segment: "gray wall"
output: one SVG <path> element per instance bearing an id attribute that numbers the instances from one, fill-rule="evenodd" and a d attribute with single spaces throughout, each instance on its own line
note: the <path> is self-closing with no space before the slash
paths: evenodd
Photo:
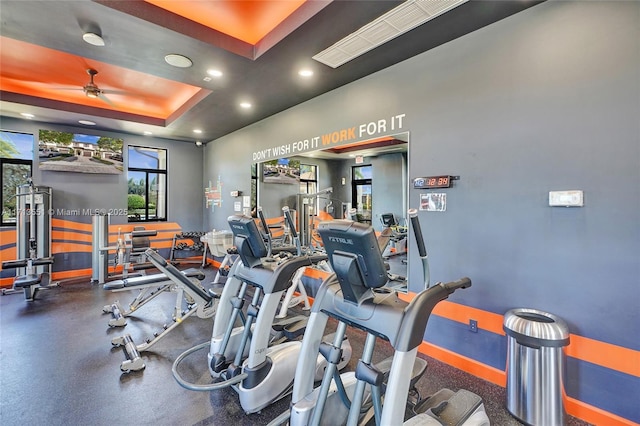
<path id="1" fill-rule="evenodd" d="M 8 117 L 0 117 L 0 129 L 9 130 L 35 134 L 35 151 L 37 156 L 38 133 L 40 129 L 64 131 L 74 133 L 82 133 L 121 138 L 124 140 L 124 163 L 126 168 L 127 153 L 126 146 L 131 145 L 168 149 L 168 210 L 167 221 L 176 222 L 185 230 L 203 230 L 203 217 L 204 193 L 201 185 L 203 173 L 202 149 L 190 143 L 160 139 L 149 137 L 102 131 L 85 127 L 71 127 L 50 125 L 28 120 L 21 120 Z M 127 174 L 116 175 L 39 171 L 37 159 L 33 167 L 33 179 L 36 184 L 50 186 L 53 190 L 53 209 L 127 209 Z M 126 216 L 111 216 L 111 224 L 127 223 Z M 81 222 L 90 223 L 92 218 L 79 216 L 72 219 Z"/>
<path id="2" fill-rule="evenodd" d="M 401 131 L 411 131 L 409 177 L 449 174 L 461 176 L 452 188 L 436 191 L 447 193 L 447 212 L 420 212 L 430 258 L 432 279 L 446 281 L 466 275 L 473 279 L 473 288 L 453 294 L 452 301 L 502 315 L 510 308 L 523 306 L 553 312 L 568 321 L 572 333 L 634 350 L 639 350 L 640 200 L 640 2 L 545 2 L 544 3 L 213 142 L 206 149 L 205 179 L 221 174 L 228 181 L 248 186 L 248 171 L 254 151 L 399 114 L 406 114 Z M 638 422 L 637 408 L 615 397 L 622 391 L 629 395 L 640 391 L 637 379 L 584 362 L 570 367 L 569 395 Z M 504 369 L 504 342 L 437 323 L 428 327 L 426 337 L 454 351 Z M 586 206 L 579 208 L 548 207 L 548 191 L 583 189 Z M 421 273 L 413 244 L 410 250 L 410 290 L 417 291 Z M 229 205 L 206 217 L 210 226 L 224 227 Z M 410 189 L 410 207 L 418 208 L 420 190 Z M 460 338 L 449 342 L 446 333 Z"/>

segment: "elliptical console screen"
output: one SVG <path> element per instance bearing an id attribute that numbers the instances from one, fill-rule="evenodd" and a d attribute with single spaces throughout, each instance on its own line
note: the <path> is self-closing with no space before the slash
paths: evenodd
<path id="1" fill-rule="evenodd" d="M 320 223 L 318 229 L 333 269 L 341 282 L 346 279 L 350 286 L 361 286 L 367 288 L 378 288 L 387 283 L 387 273 L 386 266 L 382 257 L 374 231 L 371 226 L 347 220 L 335 220 Z"/>
<path id="2" fill-rule="evenodd" d="M 239 254 L 249 256 L 258 259 L 267 256 L 267 250 L 262 236 L 253 218 L 241 215 L 233 215 L 228 218 L 228 222 L 234 235 L 234 242 L 239 252 Z M 248 248 L 250 252 L 246 252 Z"/>

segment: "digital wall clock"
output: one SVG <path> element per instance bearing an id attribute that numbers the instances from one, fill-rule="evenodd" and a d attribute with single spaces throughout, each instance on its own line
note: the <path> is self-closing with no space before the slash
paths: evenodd
<path id="1" fill-rule="evenodd" d="M 446 188 L 452 187 L 452 181 L 458 179 L 458 176 L 443 175 L 439 176 L 422 177 L 414 178 L 413 182 L 414 188 L 419 189 Z"/>

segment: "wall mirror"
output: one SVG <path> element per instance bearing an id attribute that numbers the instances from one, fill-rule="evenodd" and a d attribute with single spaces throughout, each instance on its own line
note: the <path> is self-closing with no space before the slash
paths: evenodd
<path id="1" fill-rule="evenodd" d="M 320 221 L 347 217 L 371 225 L 387 242 L 384 248 L 383 255 L 389 264 L 390 285 L 406 290 L 407 261 L 408 201 L 408 178 L 409 133 L 406 132 L 307 153 L 291 157 L 272 160 L 252 166 L 252 208 L 259 205 L 267 218 L 282 216 L 282 207 L 286 206 L 295 211 L 296 224 L 303 245 L 314 245 L 314 226 Z M 354 210 L 356 216 L 348 216 Z"/>

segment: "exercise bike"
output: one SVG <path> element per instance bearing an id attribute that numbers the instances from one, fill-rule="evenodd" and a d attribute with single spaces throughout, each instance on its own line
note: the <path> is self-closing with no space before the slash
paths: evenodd
<path id="1" fill-rule="evenodd" d="M 335 273 L 324 281 L 317 293 L 304 337 L 296 371 L 290 409 L 272 421 L 269 426 L 285 424 L 294 425 L 355 425 L 373 422 L 377 425 L 402 425 L 405 421 L 409 391 L 420 369 L 416 351 L 423 338 L 429 315 L 436 304 L 458 289 L 472 286 L 469 278 L 430 286 L 428 282 L 428 270 L 424 270 L 426 286 L 411 302 L 401 301 L 393 291 L 379 291 L 387 282 L 386 268 L 373 231 L 370 226 L 347 220 L 322 222 L 318 229 Z M 413 406 L 414 414 L 406 425 L 432 424 L 489 425 L 480 398 L 458 410 L 461 398 L 452 398 L 458 393 L 438 398 L 438 404 L 434 405 L 420 401 Z M 348 325 L 367 332 L 363 353 L 355 371 L 338 374 L 334 361 L 339 356 L 340 350 L 337 344 L 345 332 Z M 376 338 L 387 340 L 394 349 L 393 359 L 383 368 L 371 364 Z M 320 386 L 314 388 L 314 377 L 309 373 L 314 357 L 319 351 L 327 358 L 328 364 Z M 334 343 L 330 345 L 321 344 L 320 337 L 330 317 L 339 321 Z M 423 264 L 427 259 L 416 210 L 409 211 Z M 447 406 L 454 407 L 455 414 L 445 419 L 441 415 Z"/>

